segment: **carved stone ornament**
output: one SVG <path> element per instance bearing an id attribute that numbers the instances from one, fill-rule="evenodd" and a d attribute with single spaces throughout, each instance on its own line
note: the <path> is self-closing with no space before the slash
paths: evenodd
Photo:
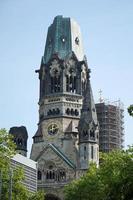
<path id="1" fill-rule="evenodd" d="M 95 131 L 96 130 L 96 126 L 94 122 L 91 122 L 89 125 L 89 129 L 90 131 L 93 130 Z"/>
<path id="2" fill-rule="evenodd" d="M 87 75 L 85 66 L 83 64 L 82 69 L 82 78 L 83 82 L 85 82 L 87 78 Z"/>
<path id="3" fill-rule="evenodd" d="M 71 59 L 69 59 L 66 65 L 66 67 L 65 74 L 68 75 L 76 75 L 76 69 L 75 64 L 76 66 L 75 60 Z"/>
<path id="4" fill-rule="evenodd" d="M 39 168 L 42 170 L 46 164 L 44 159 L 42 158 L 40 158 L 38 162 Z"/>
<path id="5" fill-rule="evenodd" d="M 56 59 L 55 58 L 52 62 L 52 64 L 50 66 L 50 74 L 52 77 L 56 77 L 54 76 L 59 77 L 61 71 L 60 66 L 60 65 Z"/>

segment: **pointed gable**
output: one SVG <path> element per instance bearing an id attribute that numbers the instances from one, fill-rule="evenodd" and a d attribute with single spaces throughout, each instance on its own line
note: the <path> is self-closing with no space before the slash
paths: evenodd
<path id="1" fill-rule="evenodd" d="M 78 133 L 78 130 L 76 125 L 74 121 L 72 119 L 66 130 L 66 133 Z"/>
<path id="2" fill-rule="evenodd" d="M 38 159 L 48 150 L 46 149 L 51 149 L 58 157 L 59 155 L 59 158 L 63 160 L 68 166 L 74 169 L 75 169 L 75 166 L 73 162 L 60 150 L 59 151 L 59 147 L 58 149 L 54 144 L 48 144 L 43 150 L 43 152 L 42 150 L 36 159 L 36 160 L 40 160 Z"/>
<path id="3" fill-rule="evenodd" d="M 93 96 L 90 82 L 90 71 L 88 68 L 87 76 L 87 80 L 86 89 L 83 101 L 83 105 L 82 107 L 80 120 L 79 124 L 83 126 L 83 124 L 90 124 L 92 122 L 96 125 L 98 124 L 96 110 Z"/>

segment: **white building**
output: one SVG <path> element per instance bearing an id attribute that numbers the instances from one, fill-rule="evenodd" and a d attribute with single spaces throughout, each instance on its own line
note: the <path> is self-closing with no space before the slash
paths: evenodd
<path id="1" fill-rule="evenodd" d="M 31 192 L 36 192 L 37 190 L 37 162 L 34 161 L 26 157 L 19 154 L 16 154 L 11 160 L 12 169 L 14 169 L 18 167 L 21 167 L 23 169 L 25 178 L 23 182 L 23 183 L 30 193 Z"/>

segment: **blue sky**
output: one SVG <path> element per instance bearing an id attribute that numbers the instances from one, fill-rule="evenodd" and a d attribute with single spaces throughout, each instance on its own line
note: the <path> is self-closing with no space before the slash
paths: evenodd
<path id="1" fill-rule="evenodd" d="M 133 104 L 133 85 L 132 81 L 133 69 L 133 0 L 86 0 L 82 1 L 70 0 L 25 0 L 21 1 L 15 0 L 0 0 L 0 69 L 1 73 L 0 82 L 0 128 L 6 128 L 8 131 L 10 127 L 24 125 L 26 126 L 29 134 L 28 147 L 30 152 L 32 141 L 32 137 L 37 129 L 38 117 L 38 111 L 39 81 L 35 70 L 40 67 L 40 61 L 44 51 L 47 30 L 48 26 L 52 23 L 53 19 L 56 15 L 62 15 L 65 17 L 72 17 L 77 21 L 81 28 L 85 53 L 92 72 L 91 77 L 92 86 L 95 99 L 96 102 L 100 96 L 98 92 L 101 88 L 103 92 L 103 97 L 112 101 L 116 101 L 120 98 L 124 104 L 125 110 L 125 146 L 133 144 L 133 119 L 127 113 L 126 109 L 128 105 Z"/>

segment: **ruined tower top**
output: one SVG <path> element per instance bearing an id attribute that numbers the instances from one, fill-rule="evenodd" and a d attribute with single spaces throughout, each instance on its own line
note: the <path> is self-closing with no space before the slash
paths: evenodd
<path id="1" fill-rule="evenodd" d="M 84 57 L 82 39 L 79 24 L 78 26 L 77 22 L 70 18 L 65 18 L 61 16 L 56 16 L 54 19 L 53 23 L 49 26 L 47 36 L 44 55 L 43 58 L 44 65 L 46 63 L 47 63 L 53 54 L 57 54 L 60 59 L 64 59 L 72 52 L 75 54 L 78 60 L 78 61 L 82 61 Z"/>

